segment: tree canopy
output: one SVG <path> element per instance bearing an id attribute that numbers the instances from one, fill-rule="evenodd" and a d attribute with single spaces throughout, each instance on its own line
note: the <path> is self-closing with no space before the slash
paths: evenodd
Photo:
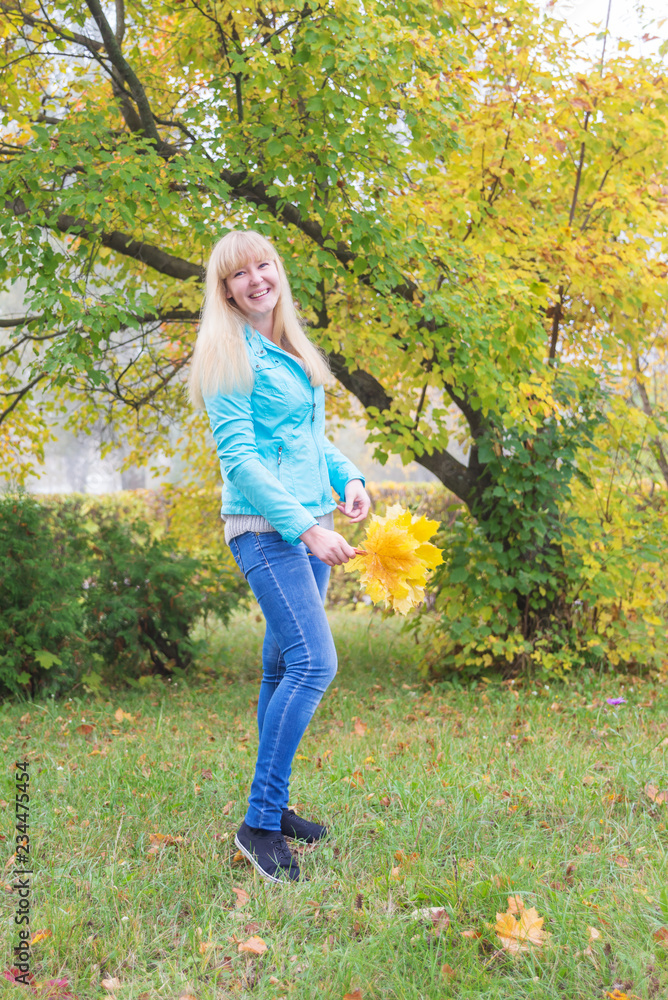
<path id="1" fill-rule="evenodd" d="M 29 468 L 56 412 L 69 399 L 71 425 L 83 427 L 104 413 L 141 452 L 164 444 L 170 420 L 189 425 L 195 449 L 205 426 L 186 411 L 183 378 L 195 337 L 204 265 L 213 242 L 230 228 L 253 227 L 273 238 L 284 258 L 296 298 L 339 383 L 360 401 L 377 451 L 416 459 L 465 502 L 499 550 L 543 567 L 545 584 L 558 571 L 559 531 L 575 478 L 587 475 L 581 449 L 592 448 L 602 422 L 617 416 L 634 430 L 620 436 L 635 463 L 635 481 L 668 479 L 661 397 L 650 379 L 665 360 L 668 222 L 666 46 L 644 59 L 601 35 L 595 47 L 578 45 L 566 25 L 530 2 L 371 2 L 363 7 L 349 0 L 231 4 L 217 0 L 116 0 L 115 9 L 96 0 L 2 0 L 2 282 L 25 282 L 26 316 L 6 321 L 0 432 L 4 459 Z M 454 433 L 468 448 L 468 463 L 458 461 L 447 449 Z M 621 394 L 623 414 L 604 398 L 613 390 Z"/>

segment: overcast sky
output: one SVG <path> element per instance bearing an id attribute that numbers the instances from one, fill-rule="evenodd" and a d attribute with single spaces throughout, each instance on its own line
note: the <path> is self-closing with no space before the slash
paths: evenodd
<path id="1" fill-rule="evenodd" d="M 642 42 L 642 36 L 647 33 L 659 36 L 662 41 L 668 37 L 668 6 L 665 0 L 650 0 L 640 3 L 629 0 L 612 0 L 609 26 L 610 36 L 628 39 L 633 42 L 633 53 L 637 55 L 648 55 L 656 51 L 659 41 Z M 608 0 L 557 0 L 550 9 L 552 14 L 567 21 L 579 33 L 584 34 L 590 31 L 595 31 L 594 25 L 600 25 L 599 31 L 604 29 L 608 6 Z M 656 22 L 662 20 L 663 24 L 657 26 Z"/>

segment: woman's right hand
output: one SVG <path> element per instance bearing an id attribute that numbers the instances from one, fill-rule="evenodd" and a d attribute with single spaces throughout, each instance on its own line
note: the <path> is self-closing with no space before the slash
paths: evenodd
<path id="1" fill-rule="evenodd" d="M 313 554 L 323 562 L 330 566 L 340 565 L 346 563 L 356 555 L 355 549 L 338 532 L 323 528 L 318 525 L 314 525 L 301 534 L 300 538 L 308 547 Z"/>

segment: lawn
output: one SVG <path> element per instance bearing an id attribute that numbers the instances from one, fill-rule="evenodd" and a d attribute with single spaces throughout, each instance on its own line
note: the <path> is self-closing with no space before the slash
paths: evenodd
<path id="1" fill-rule="evenodd" d="M 11 892 L 15 759 L 31 760 L 30 830 L 34 869 L 31 911 L 33 989 L 25 991 L 0 976 L 0 996 L 45 996 L 126 1000 L 244 998 L 429 998 L 490 1000 L 534 998 L 666 1000 L 668 991 L 668 889 L 668 808 L 659 792 L 668 788 L 666 691 L 657 682 L 591 676 L 586 685 L 486 685 L 470 691 L 423 684 L 416 672 L 414 639 L 400 634 L 398 622 L 367 610 L 330 612 L 340 656 L 339 673 L 310 726 L 293 769 L 292 802 L 304 815 L 331 825 L 328 842 L 299 852 L 307 882 L 283 886 L 266 885 L 236 852 L 232 838 L 243 816 L 257 742 L 254 720 L 262 624 L 255 611 L 236 614 L 229 630 L 211 631 L 208 660 L 188 683 L 155 681 L 145 692 L 120 692 L 112 697 L 5 705 L 0 712 L 0 735 L 4 762 L 0 801 L 6 864 L 3 870 L 2 969 L 14 963 L 16 893 Z M 520 897 L 526 913 L 535 908 L 534 943 L 513 956 L 495 930 L 497 915 L 508 912 L 510 898 Z M 616 707 L 605 702 L 616 695 L 627 700 Z"/>

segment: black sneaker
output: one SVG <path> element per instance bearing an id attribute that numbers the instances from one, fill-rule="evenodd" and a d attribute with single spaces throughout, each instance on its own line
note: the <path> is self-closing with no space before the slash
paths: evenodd
<path id="1" fill-rule="evenodd" d="M 309 821 L 297 816 L 294 810 L 286 808 L 282 811 L 281 826 L 281 831 L 283 835 L 310 843 L 315 842 L 323 838 L 327 835 L 328 831 L 326 827 Z"/>
<path id="2" fill-rule="evenodd" d="M 274 883 L 278 883 L 286 880 L 293 881 L 299 880 L 300 874 L 298 865 L 293 858 L 282 833 L 278 831 L 270 831 L 249 827 L 244 820 L 235 837 L 235 844 L 241 852 L 264 878 Z"/>

